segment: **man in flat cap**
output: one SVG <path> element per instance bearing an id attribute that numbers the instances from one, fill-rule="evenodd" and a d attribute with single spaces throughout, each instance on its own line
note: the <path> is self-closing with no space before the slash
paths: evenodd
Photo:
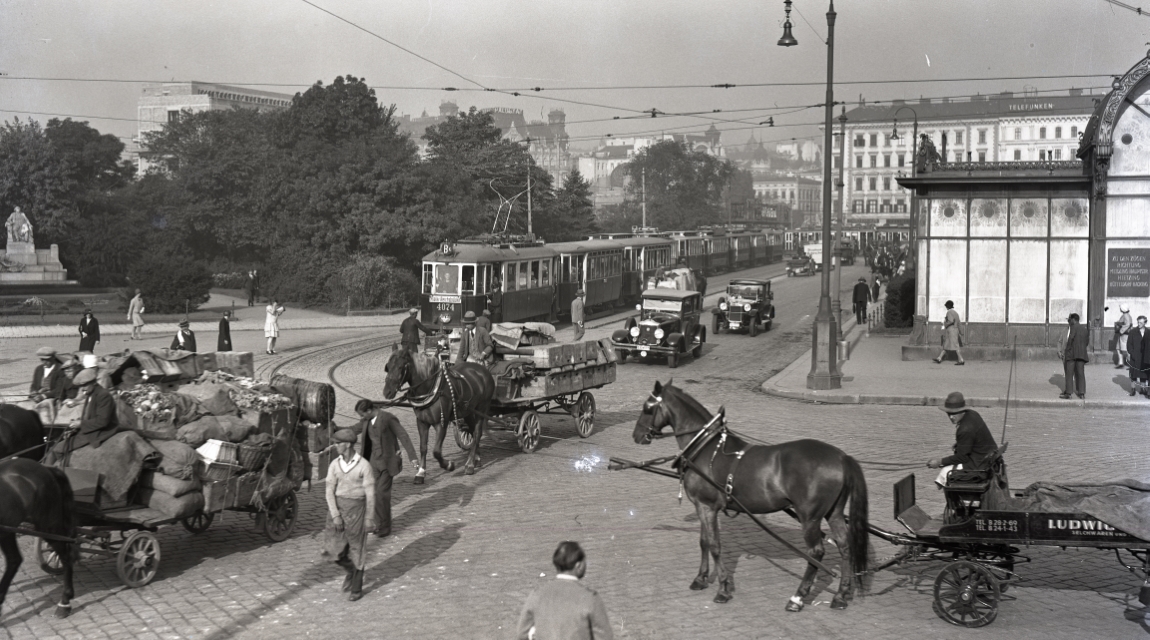
<path id="1" fill-rule="evenodd" d="M 82 405 L 80 418 L 72 420 L 69 426 L 78 430 L 73 436 L 65 439 L 53 448 L 54 456 L 50 456 L 49 464 L 71 451 L 87 446 L 98 448 L 107 440 L 122 430 L 117 419 L 115 400 L 109 392 L 97 383 L 97 368 L 88 368 L 77 373 L 71 383 L 78 389 L 77 397 L 69 402 L 69 406 Z"/>
<path id="2" fill-rule="evenodd" d="M 349 592 L 349 601 L 355 601 L 361 598 L 365 562 L 367 533 L 376 528 L 375 515 L 375 477 L 369 462 L 356 452 L 357 435 L 353 429 L 345 428 L 336 431 L 331 437 L 339 456 L 328 468 L 326 480 L 326 498 L 328 514 L 324 535 L 324 553 L 337 556 L 335 562 L 347 572 L 342 590 Z"/>
<path id="3" fill-rule="evenodd" d="M 37 403 L 47 400 L 57 401 L 62 399 L 68 385 L 64 369 L 55 349 L 51 347 L 44 346 L 39 348 L 36 353 L 40 361 L 34 370 L 29 391 L 29 398 Z"/>
<path id="4" fill-rule="evenodd" d="M 949 419 L 956 427 L 956 440 L 953 450 L 953 455 L 929 460 L 927 464 L 927 468 L 941 468 L 936 480 L 937 485 L 946 486 L 949 474 L 955 470 L 976 470 L 984 468 L 985 463 L 997 450 L 997 445 L 986 424 L 978 413 L 968 408 L 961 392 L 951 392 L 946 399 L 942 411 L 948 414 Z"/>
<path id="5" fill-rule="evenodd" d="M 411 308 L 408 313 L 408 317 L 403 320 L 400 326 L 401 340 L 401 346 L 409 351 L 413 353 L 419 353 L 421 342 L 420 331 L 427 335 L 432 335 L 435 331 L 424 326 L 418 317 L 419 308 Z"/>
<path id="6" fill-rule="evenodd" d="M 196 339 L 194 333 L 189 327 L 189 321 L 183 320 L 178 323 L 179 328 L 169 348 L 172 350 L 179 350 L 193 352 L 197 351 Z"/>

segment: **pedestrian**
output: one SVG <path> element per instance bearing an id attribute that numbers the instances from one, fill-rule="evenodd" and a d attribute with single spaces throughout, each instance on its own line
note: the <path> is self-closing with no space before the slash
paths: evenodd
<path id="1" fill-rule="evenodd" d="M 101 341 L 99 322 L 94 316 L 91 309 L 89 308 L 84 310 L 84 314 L 79 324 L 80 342 L 79 351 L 84 352 L 95 352 L 95 346 Z"/>
<path id="2" fill-rule="evenodd" d="M 941 468 L 935 482 L 941 486 L 946 486 L 951 472 L 955 470 L 979 470 L 985 468 L 985 463 L 997 450 L 997 446 L 986 424 L 979 414 L 967 407 L 962 392 L 952 392 L 947 397 L 942 408 L 956 428 L 956 439 L 953 449 L 953 455 L 929 460 L 927 464 L 927 468 Z"/>
<path id="3" fill-rule="evenodd" d="M 402 469 L 401 443 L 419 478 L 425 472 L 418 464 L 416 454 L 410 438 L 394 414 L 376 408 L 371 400 L 361 398 L 355 406 L 355 410 L 362 420 L 357 431 L 361 431 L 360 453 L 370 464 L 375 477 L 373 510 L 376 527 L 372 533 L 378 537 L 387 537 L 391 532 L 391 501 L 393 480 Z"/>
<path id="4" fill-rule="evenodd" d="M 420 331 L 427 335 L 432 335 L 435 331 L 424 326 L 418 317 L 419 309 L 414 307 L 408 310 L 409 316 L 403 320 L 400 326 L 401 340 L 401 346 L 413 353 L 420 353 L 420 348 L 421 342 Z"/>
<path id="5" fill-rule="evenodd" d="M 565 541 L 559 544 L 553 555 L 552 561 L 557 571 L 556 579 L 545 584 L 534 591 L 527 599 L 521 612 L 516 636 L 517 640 L 609 640 L 613 637 L 605 606 L 598 593 L 580 582 L 586 572 L 586 562 L 585 553 L 577 542 Z"/>
<path id="6" fill-rule="evenodd" d="M 1120 307 L 1121 316 L 1115 325 L 1115 332 L 1116 336 L 1115 345 L 1115 349 L 1118 360 L 1116 367 L 1120 369 L 1127 367 L 1128 352 L 1127 347 L 1128 335 L 1133 325 L 1133 321 L 1129 312 L 1129 307 L 1123 303 Z"/>
<path id="7" fill-rule="evenodd" d="M 131 340 L 142 339 L 142 330 L 145 324 L 141 315 L 145 312 L 144 302 L 141 290 L 137 288 L 135 291 L 135 295 L 130 302 L 127 317 L 132 326 Z"/>
<path id="8" fill-rule="evenodd" d="M 1080 399 L 1084 398 L 1086 389 L 1084 364 L 1089 360 L 1089 330 L 1079 322 L 1079 316 L 1076 312 L 1068 316 L 1068 330 L 1060 337 L 1058 345 L 1058 357 L 1064 362 L 1065 385 L 1063 393 L 1059 397 L 1063 399 L 1071 399 L 1072 388 Z"/>
<path id="9" fill-rule="evenodd" d="M 497 324 L 503 322 L 503 294 L 500 283 L 496 281 L 493 286 L 493 289 L 490 298 L 490 304 L 492 323 Z"/>
<path id="10" fill-rule="evenodd" d="M 476 322 L 476 326 L 484 328 L 490 333 L 493 327 L 491 319 L 491 313 L 489 309 L 484 309 L 477 319 Z"/>
<path id="11" fill-rule="evenodd" d="M 472 311 L 466 311 L 463 320 L 464 326 L 461 340 L 455 364 L 470 362 L 487 366 L 490 362 L 494 350 L 494 346 L 489 334 L 485 329 L 476 326 L 476 314 Z"/>
<path id="12" fill-rule="evenodd" d="M 197 352 L 196 338 L 194 333 L 190 328 L 189 323 L 186 319 L 180 321 L 178 325 L 179 329 L 174 337 L 169 349 L 186 351 L 194 353 Z"/>
<path id="13" fill-rule="evenodd" d="M 224 311 L 221 319 L 219 323 L 219 327 L 217 345 L 217 351 L 233 351 L 230 333 L 230 311 Z"/>
<path id="14" fill-rule="evenodd" d="M 866 283 L 866 277 L 860 277 L 853 290 L 852 295 L 852 301 L 856 317 L 856 321 L 859 326 L 863 326 L 866 322 L 868 305 L 871 300 L 871 292 L 870 288 Z"/>
<path id="15" fill-rule="evenodd" d="M 35 367 L 29 391 L 29 399 L 37 403 L 47 400 L 59 400 L 63 398 L 67 386 L 64 368 L 54 348 L 45 346 L 38 348 L 36 354 L 41 363 Z"/>
<path id="16" fill-rule="evenodd" d="M 259 302 L 260 296 L 260 275 L 258 270 L 252 270 L 252 292 L 253 306 Z"/>
<path id="17" fill-rule="evenodd" d="M 1137 321 L 1137 326 L 1130 331 L 1127 344 L 1130 368 L 1129 372 L 1131 387 L 1129 392 L 1131 396 L 1140 391 L 1150 400 L 1150 331 L 1147 327 L 1147 316 L 1138 316 Z"/>
<path id="18" fill-rule="evenodd" d="M 881 281 L 880 277 L 876 275 L 873 280 L 872 288 L 872 301 L 878 302 L 881 290 Z"/>
<path id="19" fill-rule="evenodd" d="M 255 306 L 256 297 L 255 270 L 248 272 L 247 277 L 246 288 L 248 296 L 248 306 L 251 307 Z"/>
<path id="20" fill-rule="evenodd" d="M 335 562 L 347 572 L 342 591 L 349 592 L 349 601 L 359 600 L 362 596 L 362 589 L 367 531 L 375 529 L 374 510 L 367 507 L 375 503 L 374 490 L 374 477 L 370 464 L 355 451 L 357 437 L 352 429 L 344 428 L 337 431 L 331 436 L 339 456 L 328 468 L 325 494 L 328 512 L 324 534 L 324 553 L 337 556 Z"/>
<path id="21" fill-rule="evenodd" d="M 264 330 L 267 341 L 266 353 L 269 355 L 274 355 L 276 341 L 279 335 L 279 331 L 278 318 L 283 314 L 285 310 L 283 306 L 279 305 L 278 300 L 273 298 L 272 302 L 265 308 L 266 314 L 265 325 Z"/>
<path id="22" fill-rule="evenodd" d="M 959 315 L 954 309 L 954 302 L 948 299 L 944 305 L 947 310 L 944 319 L 942 329 L 942 351 L 934 361 L 940 365 L 946 355 L 947 351 L 954 351 L 958 360 L 956 366 L 965 364 L 960 349 L 963 345 L 964 338 Z"/>
<path id="23" fill-rule="evenodd" d="M 585 291 L 580 288 L 576 293 L 571 303 L 571 320 L 574 331 L 574 341 L 579 342 L 583 337 L 585 332 L 584 321 L 584 301 Z"/>

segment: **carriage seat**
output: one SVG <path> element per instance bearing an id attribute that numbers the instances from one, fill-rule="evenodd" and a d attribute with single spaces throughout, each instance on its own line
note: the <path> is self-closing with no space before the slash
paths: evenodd
<path id="1" fill-rule="evenodd" d="M 947 523 L 956 522 L 970 516 L 975 511 L 986 506 L 987 494 L 996 488 L 1003 488 L 1007 487 L 1005 464 L 1003 456 L 1009 444 L 1005 443 L 989 456 L 984 465 L 985 471 L 981 480 L 949 481 L 943 488 L 947 504 L 944 519 Z"/>

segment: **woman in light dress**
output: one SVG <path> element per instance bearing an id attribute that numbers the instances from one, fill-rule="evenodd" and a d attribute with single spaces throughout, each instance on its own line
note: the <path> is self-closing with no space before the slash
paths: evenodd
<path id="1" fill-rule="evenodd" d="M 283 314 L 285 310 L 283 306 L 280 306 L 277 300 L 273 299 L 271 303 L 265 309 L 266 313 L 266 317 L 264 330 L 267 341 L 267 346 L 266 353 L 270 355 L 275 354 L 274 347 L 279 334 L 278 317 Z"/>
<path id="2" fill-rule="evenodd" d="M 132 333 L 129 339 L 142 339 L 141 333 L 145 323 L 141 317 L 145 310 L 141 290 L 136 288 L 135 295 L 130 302 L 127 318 L 132 325 Z"/>
<path id="3" fill-rule="evenodd" d="M 958 360 L 955 365 L 965 365 L 960 349 L 963 342 L 962 329 L 959 315 L 954 309 L 954 302 L 949 300 L 944 305 L 947 311 L 943 321 L 942 350 L 938 357 L 933 361 L 940 364 L 948 351 L 954 351 Z"/>

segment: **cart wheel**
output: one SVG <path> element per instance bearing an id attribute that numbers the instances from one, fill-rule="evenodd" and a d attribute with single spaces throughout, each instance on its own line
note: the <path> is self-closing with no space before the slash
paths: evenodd
<path id="1" fill-rule="evenodd" d="M 585 391 L 579 394 L 576 406 L 576 423 L 579 435 L 583 438 L 589 437 L 593 433 L 596 408 L 596 403 L 594 397 L 590 392 Z"/>
<path id="2" fill-rule="evenodd" d="M 37 560 L 41 569 L 47 574 L 56 576 L 64 574 L 64 568 L 60 558 L 56 551 L 41 538 L 37 538 L 36 549 Z"/>
<path id="3" fill-rule="evenodd" d="M 759 323 L 758 318 L 752 317 L 751 321 L 749 325 L 749 335 L 752 337 L 756 337 L 759 333 Z"/>
<path id="4" fill-rule="evenodd" d="M 123 543 L 118 552 L 117 557 L 116 571 L 122 583 L 129 588 L 138 588 L 146 585 L 154 579 L 161 559 L 160 544 L 155 535 L 148 531 L 135 531 Z"/>
<path id="5" fill-rule="evenodd" d="M 470 451 L 474 438 L 474 433 L 460 428 L 459 422 L 452 422 L 455 441 L 460 450 L 465 451 Z"/>
<path id="6" fill-rule="evenodd" d="M 267 511 L 264 520 L 264 531 L 266 536 L 274 542 L 281 542 L 290 536 L 297 522 L 298 504 L 294 490 L 281 497 L 271 500 L 267 505 Z"/>
<path id="7" fill-rule="evenodd" d="M 949 623 L 969 628 L 985 627 L 996 619 L 1001 594 L 997 578 L 986 568 L 976 563 L 960 561 L 948 565 L 941 571 L 935 582 L 933 608 L 938 616 Z"/>
<path id="8" fill-rule="evenodd" d="M 537 413 L 533 410 L 527 410 L 520 417 L 517 434 L 517 439 L 522 450 L 526 453 L 532 453 L 538 448 L 541 432 L 540 422 Z"/>
<path id="9" fill-rule="evenodd" d="M 207 531 L 214 520 L 215 512 L 205 513 L 201 511 L 187 518 L 182 519 L 181 523 L 188 532 L 195 534 L 199 534 Z"/>

